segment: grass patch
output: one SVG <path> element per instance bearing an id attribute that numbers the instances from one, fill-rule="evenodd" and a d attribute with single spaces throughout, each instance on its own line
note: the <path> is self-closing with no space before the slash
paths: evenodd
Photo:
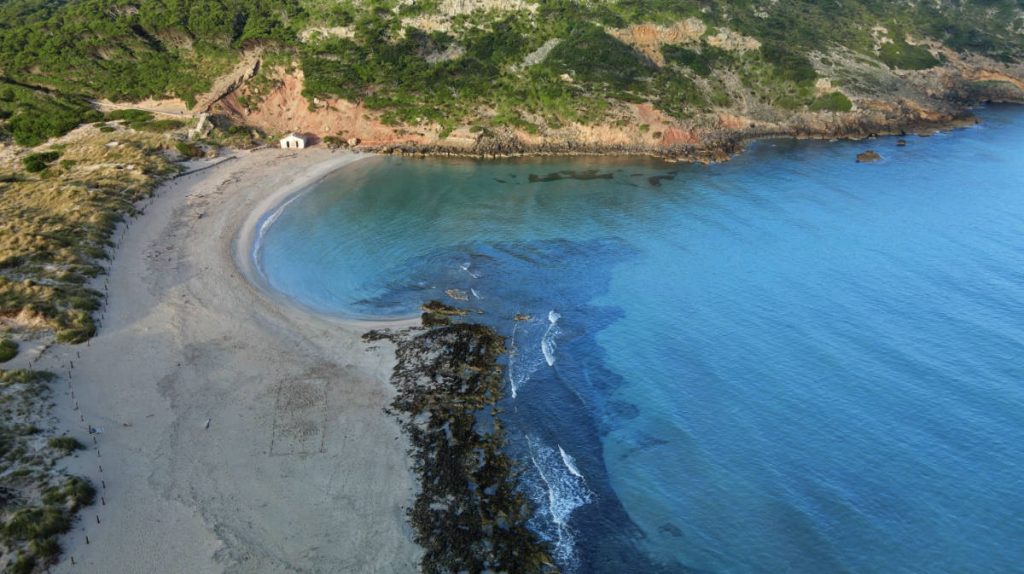
<path id="1" fill-rule="evenodd" d="M 63 452 L 65 454 L 69 454 L 72 452 L 83 449 L 84 445 L 79 441 L 72 437 L 63 436 L 61 437 L 53 437 L 47 440 L 47 445 L 52 449 Z"/>
<path id="2" fill-rule="evenodd" d="M 17 355 L 19 348 L 18 344 L 16 342 L 6 338 L 0 339 L 0 363 L 8 361 L 12 359 Z"/>
<path id="3" fill-rule="evenodd" d="M 10 538 L 29 541 L 40 540 L 64 533 L 70 529 L 71 523 L 69 517 L 58 508 L 53 507 L 23 509 L 16 512 L 9 518 L 3 529 L 4 535 Z"/>
<path id="4" fill-rule="evenodd" d="M 203 157 L 203 150 L 194 144 L 182 141 L 179 141 L 175 143 L 175 148 L 179 153 L 185 157 L 193 159 Z"/>
<path id="5" fill-rule="evenodd" d="M 14 321 L 14 329 L 53 331 L 61 342 L 79 343 L 92 336 L 96 328 L 91 315 L 101 302 L 102 294 L 86 286 L 86 281 L 102 272 L 101 264 L 108 256 L 110 240 L 118 222 L 134 214 L 134 203 L 147 197 L 159 179 L 176 171 L 158 152 L 172 144 L 162 136 L 143 132 L 93 133 L 69 140 L 59 153 L 65 169 L 47 169 L 37 174 L 22 170 L 1 186 L 3 199 L 0 203 L 0 313 Z M 120 117 L 140 120 L 147 116 L 127 112 Z M 44 160 L 55 160 L 55 156 L 46 156 Z"/>
<path id="6" fill-rule="evenodd" d="M 76 476 L 69 477 L 62 485 L 44 490 L 42 496 L 43 503 L 50 505 L 64 506 L 73 510 L 90 505 L 95 501 L 96 489 L 86 480 Z"/>
<path id="7" fill-rule="evenodd" d="M 41 435 L 46 436 L 50 414 L 51 388 L 44 383 L 55 378 L 51 373 L 26 370 L 0 371 L 0 472 L 4 472 L 3 495 L 0 499 L 0 559 L 7 563 L 7 571 L 36 572 L 54 563 L 62 550 L 57 537 L 69 529 L 80 507 L 93 503 L 96 491 L 86 479 L 64 474 L 55 463 L 70 449 L 82 447 L 74 438 L 49 436 L 44 442 L 37 439 Z"/>

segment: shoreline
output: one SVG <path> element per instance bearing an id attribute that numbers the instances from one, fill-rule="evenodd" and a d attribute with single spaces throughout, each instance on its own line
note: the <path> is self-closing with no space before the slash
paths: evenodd
<path id="1" fill-rule="evenodd" d="M 54 413 L 60 427 L 91 447 L 60 464 L 94 482 L 103 501 L 85 509 L 74 529 L 61 540 L 66 552 L 52 572 L 92 571 L 113 572 L 164 571 L 216 572 L 347 571 L 402 572 L 413 570 L 422 551 L 414 542 L 404 513 L 417 488 L 406 452 L 408 445 L 395 421 L 380 414 L 395 394 L 388 381 L 395 361 L 389 344 L 368 350 L 360 337 L 370 326 L 310 315 L 294 305 L 283 305 L 251 282 L 238 266 L 240 233 L 268 202 L 360 157 L 349 153 L 308 150 L 301 154 L 263 150 L 237 153 L 237 159 L 162 182 L 142 215 L 132 221 L 108 269 L 110 297 L 98 335 L 84 345 L 53 344 L 37 362 L 41 369 L 74 359 L 75 394 L 56 391 Z M 104 432 L 90 436 L 85 423 Z"/>
<path id="2" fill-rule="evenodd" d="M 241 225 L 236 236 L 233 248 L 235 253 L 235 265 L 264 296 L 278 305 L 285 305 L 296 308 L 314 317 L 337 322 L 341 324 L 368 330 L 380 328 L 402 328 L 419 324 L 419 315 L 387 317 L 361 316 L 322 312 L 311 308 L 271 287 L 257 260 L 263 235 L 287 206 L 307 193 L 333 173 L 356 162 L 376 157 L 378 154 L 349 152 L 338 150 L 329 150 L 330 154 L 339 156 L 318 164 L 285 187 L 280 188 L 263 198 Z"/>
<path id="3" fill-rule="evenodd" d="M 37 364 L 43 370 L 75 357 L 76 398 L 56 391 L 54 413 L 61 427 L 85 443 L 90 437 L 79 420 L 78 399 L 83 417 L 105 429 L 94 451 L 60 461 L 70 471 L 102 484 L 103 505 L 85 508 L 73 531 L 63 538 L 65 557 L 52 571 L 71 572 L 70 556 L 80 567 L 109 572 L 160 570 L 170 559 L 194 572 L 273 572 L 291 568 L 305 571 L 360 570 L 399 572 L 413 570 L 424 550 L 415 544 L 405 512 L 418 489 L 408 453 L 409 441 L 394 418 L 380 415 L 396 394 L 389 381 L 396 361 L 392 342 L 368 350 L 361 337 L 367 330 L 417 325 L 418 319 L 367 321 L 318 314 L 253 279 L 252 240 L 267 216 L 331 173 L 370 155 L 314 148 L 298 153 L 275 149 L 253 150 L 162 182 L 142 214 L 129 222 L 126 237 L 107 271 L 111 294 L 103 325 L 88 345 L 53 344 Z M 322 446 L 308 450 L 301 428 L 314 425 Z M 312 414 L 298 407 L 311 397 L 324 407 Z M 279 441 L 279 430 L 297 431 Z"/>
<path id="4" fill-rule="evenodd" d="M 904 123 L 889 121 L 859 124 L 843 130 L 819 131 L 792 128 L 721 130 L 706 133 L 706 141 L 698 144 L 679 144 L 666 147 L 611 144 L 597 144 L 569 141 L 534 144 L 523 142 L 512 135 L 503 141 L 480 140 L 473 146 L 449 146 L 433 143 L 404 143 L 365 145 L 359 149 L 385 156 L 392 155 L 410 157 L 446 157 L 484 160 L 541 157 L 603 157 L 608 156 L 647 157 L 673 163 L 695 163 L 708 164 L 726 161 L 742 153 L 748 145 L 757 141 L 779 139 L 831 141 L 864 141 L 883 136 L 933 135 L 938 132 L 969 127 L 979 122 L 973 111 L 990 103 L 962 108 L 937 120 L 909 119 Z M 991 105 L 1021 106 L 1024 102 L 992 102 Z"/>

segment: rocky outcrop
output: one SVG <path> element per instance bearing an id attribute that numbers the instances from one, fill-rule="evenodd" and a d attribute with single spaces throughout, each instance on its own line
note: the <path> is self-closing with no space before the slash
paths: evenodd
<path id="1" fill-rule="evenodd" d="M 902 134 L 974 123 L 970 107 L 989 101 L 1024 103 L 1024 90 L 1019 89 L 1024 70 L 983 59 L 948 56 L 944 66 L 917 72 L 898 72 L 869 65 L 859 83 L 842 76 L 838 70 L 861 71 L 853 56 L 838 54 L 826 65 L 818 63 L 822 89 L 832 89 L 834 77 L 854 103 L 853 111 L 842 113 L 787 110 L 738 96 L 727 109 L 702 110 L 683 120 L 672 118 L 649 103 L 622 104 L 613 111 L 617 121 L 599 124 L 569 124 L 554 128 L 543 126 L 543 119 L 535 118 L 537 130 L 462 126 L 447 131 L 438 125 L 396 126 L 383 124 L 378 112 L 342 99 L 314 100 L 312 104 L 302 96 L 303 76 L 300 69 L 272 71 L 272 82 L 261 82 L 262 92 L 246 86 L 227 95 L 213 107 L 217 113 L 226 115 L 236 122 L 258 128 L 271 135 L 291 131 L 305 132 L 342 141 L 359 140 L 361 148 L 392 154 L 498 157 L 544 154 L 634 154 L 653 155 L 682 161 L 719 162 L 739 151 L 748 140 L 779 137 L 814 138 L 862 138 L 872 134 Z M 691 27 L 633 29 L 632 39 L 655 42 L 693 38 L 700 28 L 695 24 Z M 486 126 L 486 111 L 477 122 Z"/>
<path id="2" fill-rule="evenodd" d="M 668 45 L 698 44 L 708 30 L 704 22 L 696 18 L 690 18 L 667 26 L 650 23 L 633 25 L 623 28 L 607 30 L 609 34 L 638 51 L 656 65 L 661 66 L 665 64 L 661 46 Z M 714 35 L 710 35 L 703 39 L 710 45 L 730 51 L 744 51 L 755 50 L 760 47 L 760 42 L 756 40 L 725 28 L 719 28 Z"/>
<path id="3" fill-rule="evenodd" d="M 878 161 L 882 159 L 879 153 L 873 150 L 867 150 L 867 151 L 857 154 L 856 159 L 857 163 L 872 163 Z"/>

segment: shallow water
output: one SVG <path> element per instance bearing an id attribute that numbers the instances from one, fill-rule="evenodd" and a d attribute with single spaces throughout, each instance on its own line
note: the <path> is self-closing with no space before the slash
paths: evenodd
<path id="1" fill-rule="evenodd" d="M 1024 242 L 1024 111 L 1006 107 L 982 111 L 983 125 L 929 138 L 911 137 L 903 149 L 892 139 L 855 143 L 763 141 L 729 163 L 707 167 L 673 165 L 641 159 L 544 159 L 486 162 L 373 158 L 346 167 L 288 205 L 265 233 L 257 255 L 269 285 L 318 312 L 362 316 L 411 315 L 424 300 L 439 299 L 485 312 L 480 317 L 509 337 L 507 419 L 513 453 L 525 468 L 524 487 L 538 505 L 533 527 L 554 543 L 562 566 L 583 572 L 684 571 L 741 572 L 1013 572 L 1024 564 Z M 882 153 L 883 162 L 858 166 L 853 155 L 870 147 Z"/>

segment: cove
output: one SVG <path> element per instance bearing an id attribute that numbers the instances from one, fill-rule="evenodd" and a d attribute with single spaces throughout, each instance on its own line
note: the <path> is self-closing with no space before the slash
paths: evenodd
<path id="1" fill-rule="evenodd" d="M 1024 118 L 1019 109 L 995 107 L 980 111 L 980 126 L 929 137 L 837 143 L 780 140 L 759 142 L 730 162 L 710 166 L 676 165 L 636 158 L 549 158 L 493 162 L 372 158 L 347 166 L 288 203 L 263 230 L 256 261 L 269 287 L 317 313 L 369 318 L 415 315 L 421 303 L 435 298 L 471 311 L 507 338 L 505 420 L 510 453 L 523 469 L 522 487 L 535 503 L 534 531 L 551 542 L 562 569 L 586 572 L 658 572 L 1011 571 L 1024 560 L 1024 499 L 1020 475 L 1024 464 Z M 880 152 L 882 162 L 856 165 L 854 156 L 868 148 Z"/>

